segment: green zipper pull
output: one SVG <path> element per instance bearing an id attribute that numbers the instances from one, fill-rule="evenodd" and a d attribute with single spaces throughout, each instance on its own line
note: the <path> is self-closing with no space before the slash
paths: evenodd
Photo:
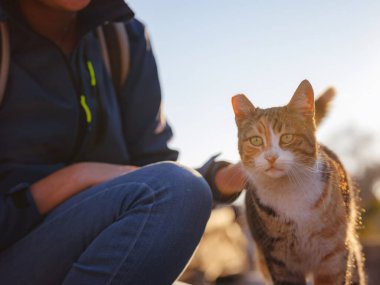
<path id="1" fill-rule="evenodd" d="M 84 111 L 86 116 L 86 120 L 89 125 L 92 121 L 92 116 L 91 111 L 89 107 L 86 102 L 86 97 L 83 95 L 81 95 L 80 100 L 81 105 Z"/>
<path id="2" fill-rule="evenodd" d="M 89 60 L 87 60 L 87 66 L 90 77 L 91 82 L 91 86 L 94 87 L 96 86 L 96 81 L 95 72 L 91 61 Z"/>
<path id="3" fill-rule="evenodd" d="M 89 125 L 92 121 L 92 115 L 91 110 L 88 105 L 86 101 L 86 98 L 84 94 L 83 93 L 80 97 L 80 103 L 84 111 L 86 116 L 86 120 Z M 96 87 L 96 78 L 95 73 L 92 62 L 89 60 L 87 60 L 87 67 L 90 78 L 90 81 L 91 87 Z"/>

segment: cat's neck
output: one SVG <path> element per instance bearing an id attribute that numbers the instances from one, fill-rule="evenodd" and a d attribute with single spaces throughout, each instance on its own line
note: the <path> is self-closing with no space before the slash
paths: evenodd
<path id="1" fill-rule="evenodd" d="M 263 204 L 272 208 L 282 216 L 295 220 L 303 220 L 306 218 L 305 213 L 309 213 L 306 210 L 310 208 L 320 196 L 323 190 L 323 186 L 321 166 L 322 164 L 319 158 L 313 166 L 303 169 L 294 170 L 291 177 L 290 175 L 275 179 L 263 176 L 252 174 L 249 175 L 249 180 L 254 186 L 257 195 Z"/>

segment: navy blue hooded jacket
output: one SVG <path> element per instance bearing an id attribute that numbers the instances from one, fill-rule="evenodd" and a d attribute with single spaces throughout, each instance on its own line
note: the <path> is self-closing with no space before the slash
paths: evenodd
<path id="1" fill-rule="evenodd" d="M 29 185 L 67 165 L 82 161 L 91 161 L 142 166 L 153 162 L 177 159 L 178 153 L 168 147 L 167 143 L 172 136 L 171 127 L 167 125 L 157 133 L 157 126 L 163 123 L 160 119 L 161 93 L 155 60 L 143 25 L 133 17 L 133 13 L 123 0 L 95 0 L 79 14 L 81 36 L 76 48 L 69 58 L 52 42 L 32 30 L 24 21 L 13 1 L 1 1 L 0 16 L 9 23 L 11 43 L 11 63 L 5 98 L 0 107 L 0 249 L 6 247 L 27 233 L 43 219 L 37 210 L 32 197 L 28 189 Z M 124 21 L 130 44 L 131 64 L 128 78 L 118 95 L 115 91 L 102 59 L 98 38 L 94 31 L 96 27 L 112 21 Z M 212 159 L 200 169 L 212 188 L 216 191 L 213 177 L 216 170 L 225 164 L 217 164 Z M 95 88 L 92 83 L 88 66 L 89 60 L 93 66 L 96 82 Z M 91 122 L 88 122 L 88 115 L 81 104 L 83 98 L 91 112 Z"/>

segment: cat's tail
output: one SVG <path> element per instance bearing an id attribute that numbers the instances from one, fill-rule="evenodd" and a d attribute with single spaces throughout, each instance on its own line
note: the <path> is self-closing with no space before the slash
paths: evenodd
<path id="1" fill-rule="evenodd" d="M 326 116 L 329 110 L 329 107 L 331 102 L 335 96 L 336 93 L 334 88 L 330 87 L 315 100 L 315 122 L 318 127 L 321 122 Z"/>

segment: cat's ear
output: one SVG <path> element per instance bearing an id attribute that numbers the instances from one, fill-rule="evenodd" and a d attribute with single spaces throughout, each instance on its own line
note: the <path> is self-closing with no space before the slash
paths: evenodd
<path id="1" fill-rule="evenodd" d="M 289 111 L 297 113 L 303 116 L 312 117 L 313 117 L 315 112 L 314 95 L 313 89 L 311 85 L 308 80 L 303 80 L 298 87 L 295 92 L 293 96 L 287 106 L 287 107 Z"/>
<path id="2" fill-rule="evenodd" d="M 240 121 L 240 120 L 244 119 L 255 111 L 255 107 L 253 105 L 249 100 L 244 94 L 239 94 L 232 97 L 232 104 L 235 115 L 236 122 Z"/>

